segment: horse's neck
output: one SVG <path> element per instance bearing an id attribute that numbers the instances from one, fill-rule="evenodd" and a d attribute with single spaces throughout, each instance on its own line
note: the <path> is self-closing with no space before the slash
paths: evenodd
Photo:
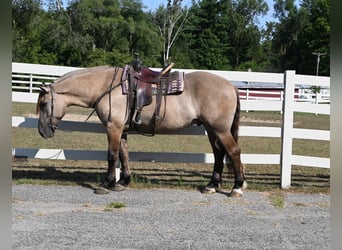
<path id="1" fill-rule="evenodd" d="M 91 89 L 86 85 L 88 84 L 81 85 L 83 84 L 74 84 L 70 82 L 65 81 L 54 86 L 55 90 L 55 92 L 64 96 L 64 99 L 68 107 L 69 106 L 78 106 L 82 107 L 89 108 L 93 107 L 98 97 L 99 96 L 104 92 L 107 87 L 105 84 L 96 86 L 96 88 L 91 88 Z"/>
<path id="2" fill-rule="evenodd" d="M 88 101 L 83 97 L 77 94 L 77 92 L 69 85 L 60 84 L 56 84 L 55 86 L 54 84 L 54 91 L 63 99 L 66 106 L 72 106 L 89 107 Z"/>

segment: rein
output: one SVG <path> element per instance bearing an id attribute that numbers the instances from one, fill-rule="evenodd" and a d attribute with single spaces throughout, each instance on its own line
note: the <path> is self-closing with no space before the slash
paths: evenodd
<path id="1" fill-rule="evenodd" d="M 111 114 L 112 109 L 111 100 L 111 92 L 122 84 L 120 81 L 117 85 L 113 86 L 115 80 L 117 76 L 117 74 L 119 70 L 119 68 L 115 67 L 115 69 L 113 77 L 108 90 L 107 90 L 97 98 L 93 106 L 94 109 L 90 114 L 85 121 L 86 123 L 92 115 L 93 115 L 96 110 L 95 109 L 98 104 L 102 99 L 102 98 L 108 94 L 109 94 L 109 108 L 108 121 L 112 121 Z"/>
<path id="2" fill-rule="evenodd" d="M 110 94 L 109 97 L 109 110 L 108 121 L 110 121 L 112 120 L 111 115 L 111 94 L 112 90 L 113 90 L 121 85 L 121 82 L 114 86 L 113 85 L 118 73 L 119 70 L 116 66 L 114 74 L 109 87 L 106 91 L 97 98 L 93 106 L 94 106 L 94 109 L 85 121 L 86 123 L 89 119 L 94 113 L 96 111 L 95 108 L 100 101 L 105 95 Z M 49 118 L 50 122 L 49 121 L 49 126 L 54 132 L 57 128 L 57 125 L 53 122 L 54 114 L 54 89 L 52 84 L 49 85 L 51 92 L 51 103 L 50 101 L 51 114 Z"/>

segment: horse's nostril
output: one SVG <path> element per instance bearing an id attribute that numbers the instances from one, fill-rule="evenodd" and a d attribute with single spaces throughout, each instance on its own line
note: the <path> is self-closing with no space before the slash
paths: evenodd
<path id="1" fill-rule="evenodd" d="M 52 123 L 50 124 L 49 125 L 49 126 L 54 133 L 55 131 L 57 128 L 58 127 L 54 124 Z"/>

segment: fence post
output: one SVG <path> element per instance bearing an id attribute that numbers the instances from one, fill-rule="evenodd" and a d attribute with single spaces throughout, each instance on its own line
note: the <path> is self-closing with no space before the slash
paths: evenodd
<path id="1" fill-rule="evenodd" d="M 291 183 L 292 147 L 292 140 L 293 123 L 294 101 L 295 75 L 295 71 L 285 71 L 284 78 L 284 92 L 283 109 L 282 107 L 283 112 L 282 133 L 281 157 L 280 161 L 281 167 L 281 188 L 286 188 L 290 187 Z"/>
<path id="2" fill-rule="evenodd" d="M 30 80 L 29 85 L 29 93 L 33 93 L 33 89 L 32 91 L 33 85 L 33 76 L 34 75 L 30 74 L 30 78 L 29 82 Z"/>
<path id="3" fill-rule="evenodd" d="M 246 112 L 248 112 L 248 107 L 249 93 L 249 88 L 247 88 L 246 91 L 246 105 L 247 103 L 246 107 L 247 107 L 245 111 Z"/>
<path id="4" fill-rule="evenodd" d="M 280 100 L 283 104 L 284 100 L 284 90 L 281 90 L 280 93 Z M 280 114 L 283 114 L 283 109 L 281 109 L 280 112 Z"/>

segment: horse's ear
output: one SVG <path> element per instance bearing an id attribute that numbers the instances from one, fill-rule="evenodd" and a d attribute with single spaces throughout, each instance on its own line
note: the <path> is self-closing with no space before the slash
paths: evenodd
<path id="1" fill-rule="evenodd" d="M 50 88 L 47 87 L 47 84 L 46 86 L 44 82 L 42 86 L 40 86 L 41 91 L 44 93 L 49 93 Z"/>

